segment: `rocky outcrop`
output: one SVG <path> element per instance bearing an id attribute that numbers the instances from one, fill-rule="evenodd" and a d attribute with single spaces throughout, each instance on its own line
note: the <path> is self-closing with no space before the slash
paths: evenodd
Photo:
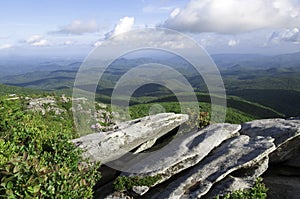
<path id="1" fill-rule="evenodd" d="M 270 161 L 268 170 L 263 176 L 265 184 L 269 188 L 268 197 L 272 199 L 283 198 L 298 199 L 300 194 L 300 185 L 299 187 L 300 179 L 300 118 L 292 118 L 288 119 L 272 119 L 260 120 L 249 122 L 244 124 L 241 132 L 250 136 L 254 136 L 259 135 L 266 137 L 272 137 L 276 140 L 274 142 L 277 148 L 274 152 L 269 155 Z"/>
<path id="2" fill-rule="evenodd" d="M 199 198 L 204 195 L 209 191 L 213 184 L 221 180 L 234 171 L 243 168 L 248 168 L 254 166 L 270 153 L 276 149 L 273 143 L 272 144 L 273 139 L 265 139 L 261 137 L 251 138 L 248 136 L 242 135 L 230 139 L 223 143 L 220 147 L 215 150 L 206 158 L 202 162 L 183 174 L 182 176 L 176 179 L 168 185 L 164 192 L 151 198 Z"/>
<path id="3" fill-rule="evenodd" d="M 95 133 L 72 140 L 73 143 L 84 150 L 83 156 L 93 161 L 104 163 L 114 160 L 122 156 L 131 151 L 150 140 L 156 139 L 166 134 L 183 123 L 187 121 L 188 116 L 183 114 L 165 113 L 159 114 L 150 116 L 119 124 L 117 129 L 118 130 L 114 131 Z M 153 145 L 148 145 L 149 148 Z M 144 147 L 145 150 L 147 147 Z"/>
<path id="4" fill-rule="evenodd" d="M 53 97 L 46 97 L 44 98 L 29 99 L 28 105 L 27 109 L 38 112 L 41 112 L 43 116 L 44 115 L 48 112 L 52 111 L 53 112 L 57 115 L 59 115 L 64 112 L 66 112 L 67 111 L 57 106 L 57 102 L 55 98 Z"/>
<path id="5" fill-rule="evenodd" d="M 290 141 L 292 139 L 300 135 L 300 119 L 264 119 L 262 120 L 257 120 L 250 122 L 244 123 L 242 126 L 241 134 L 243 134 L 247 135 L 251 137 L 260 136 L 267 137 L 271 137 L 275 139 L 274 142 L 277 147 L 279 147 Z"/>
<path id="6" fill-rule="evenodd" d="M 131 151 L 137 155 L 127 161 L 129 168 L 120 175 L 129 177 L 136 176 L 141 179 L 148 176 L 160 176 L 156 182 L 150 185 L 134 185 L 131 189 L 124 192 L 115 192 L 111 190 L 113 182 L 109 182 L 100 189 L 106 192 L 98 198 L 173 198 L 213 198 L 219 195 L 223 195 L 233 191 L 252 187 L 256 179 L 261 176 L 265 179 L 266 184 L 270 190 L 269 198 L 288 197 L 292 199 L 299 196 L 299 191 L 300 174 L 299 169 L 300 161 L 300 119 L 267 119 L 248 122 L 241 125 L 225 124 L 213 124 L 201 130 L 175 136 L 171 134 L 172 141 L 158 147 L 159 139 L 171 139 L 165 137 L 170 131 L 187 120 L 187 116 L 178 114 L 159 114 L 124 123 L 119 125 L 119 129 L 113 132 L 103 132 L 82 137 L 72 141 L 78 146 L 86 150 L 84 156 L 100 162 L 116 159 L 120 156 L 124 156 L 127 151 Z"/>
<path id="7" fill-rule="evenodd" d="M 269 158 L 265 157 L 253 167 L 241 169 L 234 172 L 229 175 L 220 181 L 213 185 L 209 192 L 204 196 L 205 199 L 209 199 L 214 198 L 220 195 L 225 195 L 234 191 L 238 190 L 242 190 L 251 188 L 259 176 L 260 176 L 265 172 L 267 171 L 269 162 Z"/>
<path id="8" fill-rule="evenodd" d="M 241 127 L 240 125 L 222 124 L 214 124 L 200 131 L 196 132 L 192 132 L 182 136 L 177 137 L 170 143 L 165 147 L 155 152 L 150 154 L 146 153 L 133 160 L 136 164 L 131 167 L 132 172 L 138 173 L 140 177 L 161 175 L 161 180 L 157 181 L 153 186 L 160 183 L 165 181 L 174 175 L 184 170 L 197 164 L 212 151 L 215 147 L 219 146 L 222 142 L 232 137 L 237 134 Z M 131 176 L 135 174 L 127 174 Z"/>

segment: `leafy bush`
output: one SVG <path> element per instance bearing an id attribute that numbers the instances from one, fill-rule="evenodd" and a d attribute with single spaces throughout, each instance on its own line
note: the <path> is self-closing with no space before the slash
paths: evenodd
<path id="1" fill-rule="evenodd" d="M 267 197 L 267 192 L 268 190 L 262 182 L 262 178 L 258 178 L 253 188 L 245 190 L 239 190 L 232 193 L 228 194 L 224 196 L 219 196 L 215 198 L 217 199 L 266 199 Z"/>
<path id="2" fill-rule="evenodd" d="M 149 186 L 149 187 L 153 185 L 158 181 L 162 178 L 161 177 L 160 175 L 155 175 L 157 176 L 151 176 L 143 177 L 134 176 L 132 177 L 120 176 L 115 180 L 113 184 L 116 191 L 121 191 L 128 190 L 132 189 L 133 186 Z"/>
<path id="3" fill-rule="evenodd" d="M 49 112 L 43 115 L 41 113 L 24 110 L 27 101 L 22 98 L 18 100 L 8 100 L 4 98 L 0 98 L 0 193 L 1 197 L 11 198 L 92 198 L 93 192 L 93 187 L 101 175 L 97 172 L 98 164 L 93 165 L 81 158 L 81 151 L 73 144 L 68 140 L 75 138 L 76 134 L 74 130 L 71 112 L 68 110 L 59 115 Z"/>
<path id="4" fill-rule="evenodd" d="M 200 112 L 199 115 L 199 128 L 203 128 L 209 125 L 210 125 L 210 113 L 208 112 Z"/>

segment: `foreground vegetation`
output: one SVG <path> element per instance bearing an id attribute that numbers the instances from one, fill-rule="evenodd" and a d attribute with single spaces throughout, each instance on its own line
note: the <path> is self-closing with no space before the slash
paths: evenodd
<path id="1" fill-rule="evenodd" d="M 155 176 L 147 176 L 142 178 L 137 176 L 128 177 L 124 176 L 120 176 L 116 178 L 113 184 L 115 192 L 116 191 L 123 191 L 132 189 L 135 186 L 146 186 L 150 187 L 155 184 L 155 183 L 161 179 L 161 176 L 159 175 Z"/>
<path id="2" fill-rule="evenodd" d="M 53 111 L 49 111 L 45 113 L 35 111 L 28 109 L 28 97 L 15 95 L 8 97 L 0 96 L 0 197 L 7 198 L 93 198 L 93 188 L 100 178 L 100 174 L 97 170 L 100 164 L 94 165 L 82 159 L 81 155 L 82 151 L 68 141 L 79 136 L 74 129 L 73 117 L 71 110 L 72 105 L 71 101 L 61 102 L 59 97 L 55 97 L 59 109 L 64 110 L 58 114 Z M 162 97 L 161 102 L 153 100 L 145 104 L 137 104 L 130 107 L 130 113 L 132 118 L 136 118 L 146 116 L 152 111 L 153 113 L 160 112 L 162 108 L 166 112 L 170 112 L 181 113 L 179 102 L 167 102 Z M 160 179 L 160 176 L 142 178 L 122 176 L 116 179 L 114 183 L 114 189 L 118 191 L 128 190 L 135 186 L 140 186 L 145 185 L 150 186 Z M 241 123 L 255 119 L 259 117 L 241 111 L 230 107 L 227 111 L 226 122 L 235 123 Z M 264 196 L 264 187 L 260 184 L 256 184 L 253 190 L 239 191 L 225 197 L 226 198 L 264 198 L 257 195 Z M 205 102 L 199 103 L 200 111 L 198 127 L 203 128 L 210 123 L 210 104 Z M 262 112 L 264 107 L 253 104 L 250 105 L 258 112 Z M 30 96 L 38 97 L 42 95 L 36 94 Z M 266 111 L 273 111 L 266 108 Z"/>
<path id="3" fill-rule="evenodd" d="M 77 136 L 73 127 L 73 123 L 70 109 L 58 115 L 52 112 L 48 112 L 44 115 L 39 112 L 34 112 L 30 110 L 26 110 L 27 101 L 23 96 L 18 99 L 11 100 L 1 97 L 0 101 L 0 195 L 4 198 L 92 198 L 93 194 L 93 186 L 99 180 L 100 175 L 97 171 L 98 165 L 90 165 L 80 157 L 81 151 L 68 141 Z"/>
<path id="4" fill-rule="evenodd" d="M 267 197 L 267 192 L 268 190 L 263 183 L 261 178 L 258 178 L 255 183 L 253 187 L 249 189 L 245 190 L 241 190 L 235 191 L 224 196 L 219 196 L 214 199 L 266 199 Z"/>

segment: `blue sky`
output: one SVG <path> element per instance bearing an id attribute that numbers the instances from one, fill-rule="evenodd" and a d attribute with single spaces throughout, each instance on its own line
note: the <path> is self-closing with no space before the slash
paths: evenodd
<path id="1" fill-rule="evenodd" d="M 157 26 L 176 30 L 192 37 L 210 53 L 253 53 L 276 54 L 300 51 L 300 2 L 296 0 L 179 0 L 117 0 L 113 1 L 91 0 L 47 0 L 43 1 L 33 0 L 11 0 L 0 2 L 0 22 L 1 26 L 0 39 L 0 54 L 15 54 L 22 55 L 43 54 L 47 55 L 62 54 L 86 54 L 106 39 L 113 35 L 140 28 Z"/>

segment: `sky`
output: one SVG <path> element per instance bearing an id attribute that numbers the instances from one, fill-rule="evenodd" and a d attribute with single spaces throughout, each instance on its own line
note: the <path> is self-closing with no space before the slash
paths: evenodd
<path id="1" fill-rule="evenodd" d="M 48 56 L 57 55 L 85 55 L 98 46 L 104 41 L 116 35 L 137 29 L 146 28 L 167 28 L 185 34 L 193 39 L 211 54 L 222 53 L 280 54 L 300 51 L 300 0 L 294 0 L 126 0 L 105 1 L 101 0 L 19 0 L 10 0 L 8 1 L 0 1 L 0 55 L 44 55 Z M 157 38 L 157 42 L 161 42 L 161 38 Z M 140 42 L 138 37 L 134 42 Z"/>

